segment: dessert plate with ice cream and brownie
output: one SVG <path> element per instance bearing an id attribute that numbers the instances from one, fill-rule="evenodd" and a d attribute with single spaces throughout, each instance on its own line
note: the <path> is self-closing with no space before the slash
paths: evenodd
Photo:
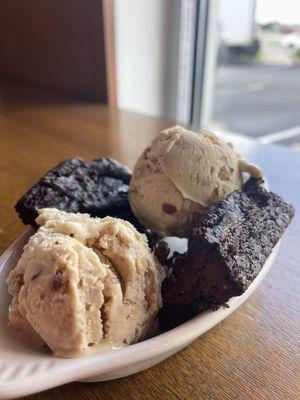
<path id="1" fill-rule="evenodd" d="M 111 159 L 100 158 L 88 163 L 78 158 L 63 161 L 48 172 L 17 201 L 15 208 L 27 228 L 22 236 L 0 257 L 0 398 L 15 398 L 76 380 L 89 381 L 109 380 L 129 375 L 150 367 L 177 352 L 229 315 L 251 295 L 271 267 L 280 239 L 293 217 L 294 209 L 279 196 L 267 190 L 261 170 L 238 155 L 230 144 L 205 131 L 194 132 L 176 126 L 159 133 L 139 157 L 132 173 L 127 167 Z"/>

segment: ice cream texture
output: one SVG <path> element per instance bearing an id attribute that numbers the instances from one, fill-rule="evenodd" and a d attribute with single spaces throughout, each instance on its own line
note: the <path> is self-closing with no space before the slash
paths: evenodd
<path id="1" fill-rule="evenodd" d="M 17 329 L 40 345 L 46 343 L 56 355 L 64 357 L 71 357 L 105 344 L 114 347 L 124 346 L 140 340 L 148 334 L 152 327 L 161 304 L 160 288 L 164 274 L 162 269 L 149 250 L 146 238 L 141 234 L 128 222 L 114 218 L 92 218 L 87 214 L 74 214 L 52 209 L 44 209 L 39 211 L 37 222 L 41 226 L 28 242 L 16 266 L 11 272 L 7 280 L 9 292 L 13 297 L 9 315 L 10 325 Z"/>
<path id="2" fill-rule="evenodd" d="M 138 159 L 134 169 L 129 192 L 129 199 L 132 210 L 141 223 L 161 236 L 170 235 L 184 236 L 189 233 L 195 217 L 203 214 L 210 205 L 225 197 L 234 190 L 240 189 L 243 183 L 243 172 L 247 172 L 256 177 L 261 177 L 261 172 L 259 168 L 242 160 L 234 150 L 231 143 L 227 143 L 218 138 L 215 134 L 202 130 L 195 132 L 186 129 L 180 126 L 175 126 L 161 132 L 144 151 Z"/>

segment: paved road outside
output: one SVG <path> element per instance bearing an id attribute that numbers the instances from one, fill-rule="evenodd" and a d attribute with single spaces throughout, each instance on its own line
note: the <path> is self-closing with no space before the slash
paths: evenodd
<path id="1" fill-rule="evenodd" d="M 284 135 L 274 140 L 283 144 L 300 143 L 300 66 L 275 66 L 247 63 L 239 64 L 222 65 L 218 68 L 214 111 L 213 120 L 227 130 L 254 137 L 264 136 L 278 131 L 289 130 L 286 139 Z"/>

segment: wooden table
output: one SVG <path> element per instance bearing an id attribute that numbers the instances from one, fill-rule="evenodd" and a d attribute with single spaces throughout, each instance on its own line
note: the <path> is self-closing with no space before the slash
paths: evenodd
<path id="1" fill-rule="evenodd" d="M 256 293 L 234 314 L 197 340 L 190 346 L 161 364 L 134 376 L 110 382 L 89 384 L 73 383 L 27 398 L 34 399 L 186 399 L 285 399 L 299 399 L 299 319 L 299 301 L 300 283 L 299 279 L 300 237 L 300 153 L 287 148 L 259 144 L 253 141 L 239 138 L 232 139 L 248 158 L 262 166 L 273 191 L 277 192 L 296 207 L 296 216 L 283 239 L 279 254 L 271 271 Z M 170 125 L 168 121 L 112 110 L 93 104 L 81 104 L 46 91 L 19 85 L 1 83 L 0 108 L 0 182 L 1 186 L 0 209 L 0 253 L 24 230 L 13 208 L 16 201 L 43 173 L 63 159 L 76 156 L 90 159 L 101 156 L 111 156 L 132 166 L 136 158 L 143 148 L 159 130 Z"/>

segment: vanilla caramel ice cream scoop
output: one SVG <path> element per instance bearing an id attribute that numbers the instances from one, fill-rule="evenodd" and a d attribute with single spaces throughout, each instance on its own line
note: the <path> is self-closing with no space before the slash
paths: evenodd
<path id="1" fill-rule="evenodd" d="M 37 222 L 41 226 L 28 242 L 17 265 L 11 272 L 7 280 L 9 292 L 13 297 L 9 315 L 9 323 L 39 345 L 46 343 L 57 356 L 70 357 L 84 354 L 93 349 L 98 350 L 125 346 L 142 339 L 151 331 L 161 304 L 160 287 L 164 274 L 162 269 L 149 250 L 146 238 L 141 234 L 128 222 L 114 218 L 92 218 L 87 214 L 74 214 L 52 209 L 44 209 L 39 211 Z"/>
<path id="2" fill-rule="evenodd" d="M 141 223 L 161 236 L 170 235 L 185 236 L 191 229 L 193 219 L 205 212 L 208 207 L 233 191 L 241 188 L 243 181 L 242 172 L 248 172 L 257 177 L 261 176 L 261 171 L 257 167 L 242 160 L 234 150 L 232 145 L 223 141 L 212 133 L 202 130 L 198 132 L 189 131 L 179 126 L 175 126 L 160 133 L 144 151 L 135 165 L 129 191 L 129 199 L 132 210 Z"/>

